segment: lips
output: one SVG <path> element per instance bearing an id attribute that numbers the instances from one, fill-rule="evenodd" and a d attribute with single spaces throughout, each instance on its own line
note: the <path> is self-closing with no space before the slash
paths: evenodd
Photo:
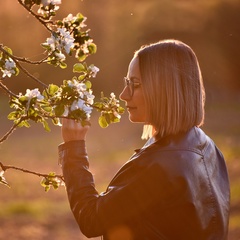
<path id="1" fill-rule="evenodd" d="M 136 107 L 126 106 L 127 110 L 130 111 L 138 108 Z"/>

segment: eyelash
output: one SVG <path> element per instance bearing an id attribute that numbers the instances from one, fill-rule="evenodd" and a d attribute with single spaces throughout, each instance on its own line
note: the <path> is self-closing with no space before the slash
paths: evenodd
<path id="1" fill-rule="evenodd" d="M 140 87 L 140 84 L 138 83 L 133 83 L 133 86 L 135 89 Z"/>

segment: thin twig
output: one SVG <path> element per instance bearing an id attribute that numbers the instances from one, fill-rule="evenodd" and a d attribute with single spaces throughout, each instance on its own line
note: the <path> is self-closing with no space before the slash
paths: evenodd
<path id="1" fill-rule="evenodd" d="M 46 88 L 49 86 L 47 85 L 34 76 L 23 67 L 22 66 L 19 62 L 15 60 L 16 65 L 29 77 L 33 79 L 35 81 L 41 85 Z"/>
<path id="2" fill-rule="evenodd" d="M 5 165 L 1 162 L 0 161 L 0 165 L 3 171 L 7 171 L 8 169 L 12 169 L 26 173 L 36 175 L 40 177 L 50 177 L 49 174 L 44 174 L 33 171 L 28 170 L 23 168 L 16 167 L 11 165 Z M 57 175 L 57 174 L 53 176 L 55 178 L 56 177 L 62 180 L 63 182 L 64 180 L 64 179 L 62 175 Z"/>
<path id="3" fill-rule="evenodd" d="M 6 134 L 0 139 L 0 143 L 1 143 L 7 140 L 9 136 L 10 136 L 20 123 L 20 121 L 18 124 L 14 124 Z"/>
<path id="4" fill-rule="evenodd" d="M 3 45 L 0 45 L 0 51 L 1 51 L 12 59 L 13 59 L 13 60 L 16 64 L 27 76 L 31 78 L 38 83 L 44 87 L 48 87 L 48 85 L 47 85 L 38 79 L 30 73 L 23 67 L 22 66 L 15 57 L 3 48 Z"/>
<path id="5" fill-rule="evenodd" d="M 2 80 L 5 78 L 1 78 L 0 81 L 0 87 L 3 89 L 12 96 L 17 97 L 17 95 L 15 94 L 6 87 L 1 81 Z"/>
<path id="6" fill-rule="evenodd" d="M 52 24 L 52 21 L 47 21 L 42 19 L 41 17 L 36 14 L 29 8 L 25 5 L 24 4 L 22 1 L 23 0 L 18 0 L 19 4 L 23 7 L 35 18 L 49 31 L 52 32 L 52 29 L 48 27 L 49 22 L 50 23 Z"/>
<path id="7" fill-rule="evenodd" d="M 48 62 L 47 59 L 49 56 L 44 57 L 42 60 L 36 61 L 32 61 L 26 58 L 14 56 L 15 59 L 21 62 L 30 63 L 28 64 L 36 65 L 40 65 L 40 64 Z"/>

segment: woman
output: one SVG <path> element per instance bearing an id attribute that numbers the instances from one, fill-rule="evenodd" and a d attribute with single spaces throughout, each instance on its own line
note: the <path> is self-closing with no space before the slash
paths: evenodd
<path id="1" fill-rule="evenodd" d="M 144 124 L 143 138 L 150 138 L 143 148 L 137 151 L 115 176 L 104 193 L 98 194 L 94 186 L 94 181 L 92 175 L 88 170 L 88 159 L 85 147 L 85 139 L 89 126 L 84 127 L 72 120 L 63 120 L 62 133 L 64 143 L 59 146 L 59 154 L 62 165 L 70 205 L 76 220 L 82 232 L 88 237 L 103 236 L 103 239 L 142 240 L 222 240 L 227 239 L 229 212 L 229 185 L 228 176 L 223 156 L 210 138 L 199 128 L 203 123 L 205 94 L 200 69 L 196 56 L 190 47 L 180 41 L 172 40 L 165 40 L 141 48 L 135 54 L 129 66 L 124 88 L 119 97 L 126 103 L 130 121 Z"/>

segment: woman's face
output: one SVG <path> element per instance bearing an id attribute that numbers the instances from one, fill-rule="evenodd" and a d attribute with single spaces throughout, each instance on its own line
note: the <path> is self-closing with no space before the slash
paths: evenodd
<path id="1" fill-rule="evenodd" d="M 134 57 L 136 58 L 133 58 L 129 65 L 127 77 L 128 80 L 130 80 L 130 85 L 134 86 L 133 87 L 133 95 L 131 96 L 130 86 L 125 86 L 125 87 L 120 95 L 120 99 L 124 101 L 129 114 L 129 120 L 132 122 L 138 122 L 145 123 L 147 120 L 147 116 L 146 105 L 145 100 L 143 95 L 143 91 L 141 83 L 141 78 L 139 66 L 139 61 L 138 57 Z"/>

